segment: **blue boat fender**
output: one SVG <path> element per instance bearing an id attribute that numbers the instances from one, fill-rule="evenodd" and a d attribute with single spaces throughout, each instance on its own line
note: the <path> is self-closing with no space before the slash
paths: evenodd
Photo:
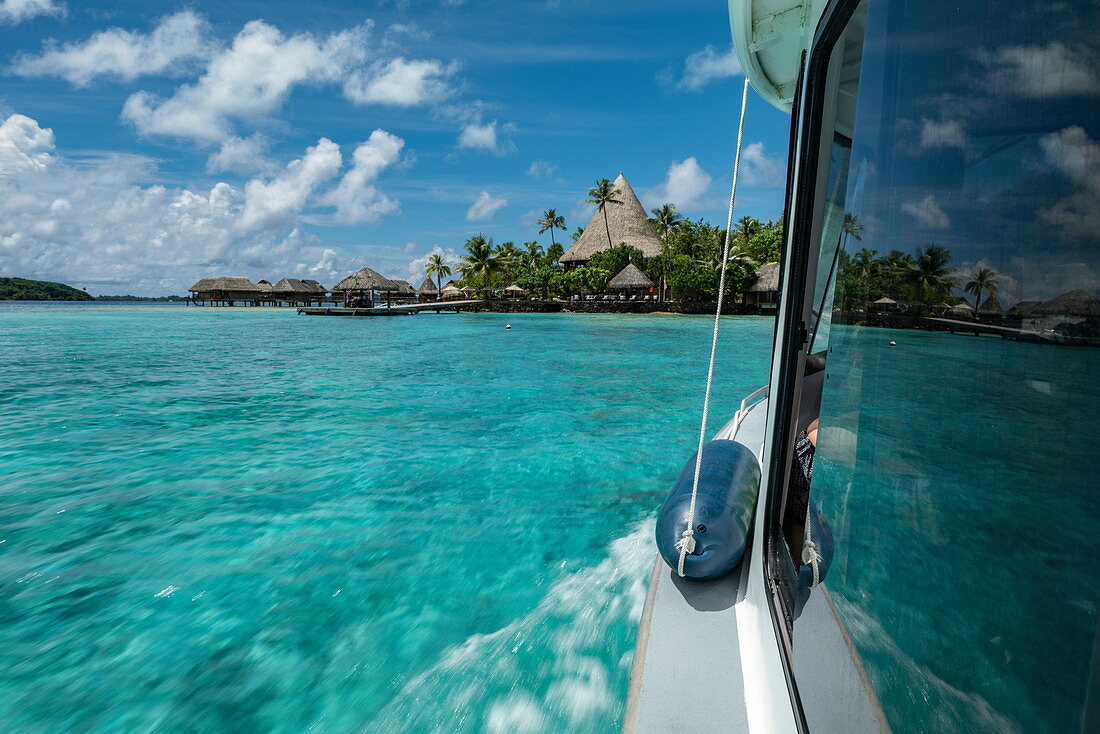
<path id="1" fill-rule="evenodd" d="M 752 527 L 759 490 L 761 474 L 760 464 L 750 449 L 733 440 L 713 440 L 703 447 L 694 523 L 695 550 L 685 557 L 684 577 L 701 580 L 717 578 L 730 572 L 740 561 L 744 553 Z M 687 527 L 696 460 L 695 455 L 686 464 L 658 514 L 656 525 L 656 541 L 661 556 L 675 571 L 678 567 L 680 554 L 677 544 Z"/>

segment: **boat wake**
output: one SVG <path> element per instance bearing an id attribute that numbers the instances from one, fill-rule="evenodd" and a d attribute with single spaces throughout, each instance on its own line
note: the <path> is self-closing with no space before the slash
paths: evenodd
<path id="1" fill-rule="evenodd" d="M 647 583 L 655 556 L 651 518 L 635 526 L 629 534 L 611 542 L 602 562 L 557 580 L 531 612 L 495 632 L 473 636 L 444 652 L 430 668 L 408 682 L 396 699 L 363 723 L 362 732 L 487 732 L 493 734 L 527 734 L 568 731 L 572 734 L 616 731 L 621 720 L 632 661 L 637 624 L 644 605 Z"/>

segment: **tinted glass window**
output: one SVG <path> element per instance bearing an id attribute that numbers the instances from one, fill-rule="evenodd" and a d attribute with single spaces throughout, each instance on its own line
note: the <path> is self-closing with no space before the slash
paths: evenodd
<path id="1" fill-rule="evenodd" d="M 831 559 L 824 582 L 857 650 L 887 719 L 895 731 L 1079 732 L 1100 730 L 1100 654 L 1096 644 L 1100 570 L 1100 445 L 1100 39 L 1096 2 L 946 3 L 923 0 L 870 0 L 858 18 L 862 40 L 850 133 L 838 102 L 829 175 L 819 178 L 816 281 L 805 297 L 826 314 L 827 336 L 811 348 L 827 354 L 820 390 L 819 426 L 809 494 L 832 530 Z M 812 659 L 819 647 L 800 617 L 794 625 L 795 658 Z M 828 188 L 842 180 L 843 197 Z"/>

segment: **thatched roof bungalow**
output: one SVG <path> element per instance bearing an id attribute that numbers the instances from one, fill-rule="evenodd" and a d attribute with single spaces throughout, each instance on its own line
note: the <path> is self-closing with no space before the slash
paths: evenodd
<path id="1" fill-rule="evenodd" d="M 656 286 L 651 279 L 633 263 L 629 262 L 622 270 L 609 280 L 607 288 L 611 289 L 622 290 L 647 290 Z"/>
<path id="2" fill-rule="evenodd" d="M 443 300 L 458 300 L 466 297 L 466 295 L 463 291 L 452 284 L 448 284 L 443 288 L 441 296 Z"/>
<path id="3" fill-rule="evenodd" d="M 439 295 L 439 290 L 436 283 L 432 280 L 431 276 L 426 276 L 417 290 L 417 295 L 427 298 L 433 298 Z"/>
<path id="4" fill-rule="evenodd" d="M 408 281 L 400 279 L 391 281 L 398 287 L 392 294 L 397 298 L 414 298 L 417 294 L 417 292 Z"/>
<path id="5" fill-rule="evenodd" d="M 1080 289 L 1074 289 L 1039 304 L 1033 308 L 1033 313 L 1041 315 L 1053 315 L 1077 317 L 1093 317 L 1100 316 L 1100 301 Z"/>
<path id="6" fill-rule="evenodd" d="M 193 294 L 196 300 L 222 300 L 226 301 L 243 300 L 257 300 L 263 293 L 262 289 L 245 277 L 227 276 L 201 279 L 188 289 Z"/>
<path id="7" fill-rule="evenodd" d="M 385 292 L 392 293 L 398 291 L 399 287 L 392 281 L 388 280 L 372 269 L 364 267 L 333 286 L 332 290 L 333 294 L 348 292 L 356 294 L 362 294 L 374 292 Z"/>
<path id="8" fill-rule="evenodd" d="M 560 258 L 559 262 L 567 267 L 583 265 L 596 253 L 624 243 L 641 251 L 646 258 L 661 254 L 662 244 L 656 229 L 648 217 L 644 208 L 621 172 L 612 184 L 617 191 L 616 197 L 622 204 L 610 204 L 606 206 L 606 225 L 604 212 L 596 210 L 580 237 Z"/>
<path id="9" fill-rule="evenodd" d="M 769 262 L 761 265 L 757 271 L 756 279 L 745 293 L 745 304 L 755 305 L 762 309 L 776 309 L 780 277 L 780 262 Z"/>

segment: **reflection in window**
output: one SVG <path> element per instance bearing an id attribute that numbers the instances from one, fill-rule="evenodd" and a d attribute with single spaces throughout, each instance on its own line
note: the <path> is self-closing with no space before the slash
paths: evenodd
<path id="1" fill-rule="evenodd" d="M 1100 52 L 1094 2 L 955 3 L 908 0 L 871 0 L 854 20 L 863 43 L 845 50 L 841 80 L 858 82 L 858 100 L 840 84 L 828 183 L 819 183 L 819 243 L 812 311 L 823 314 L 810 351 L 828 356 L 818 389 L 807 376 L 800 427 L 821 415 L 810 495 L 831 525 L 836 549 L 826 581 L 892 726 L 898 731 L 984 731 L 1081 732 L 1100 705 L 1088 687 L 1100 678 L 1096 579 L 1100 578 L 1100 494 L 1094 468 L 1100 424 Z M 813 649 L 794 623 L 796 656 Z M 845 110 L 852 111 L 850 130 L 843 130 Z"/>

